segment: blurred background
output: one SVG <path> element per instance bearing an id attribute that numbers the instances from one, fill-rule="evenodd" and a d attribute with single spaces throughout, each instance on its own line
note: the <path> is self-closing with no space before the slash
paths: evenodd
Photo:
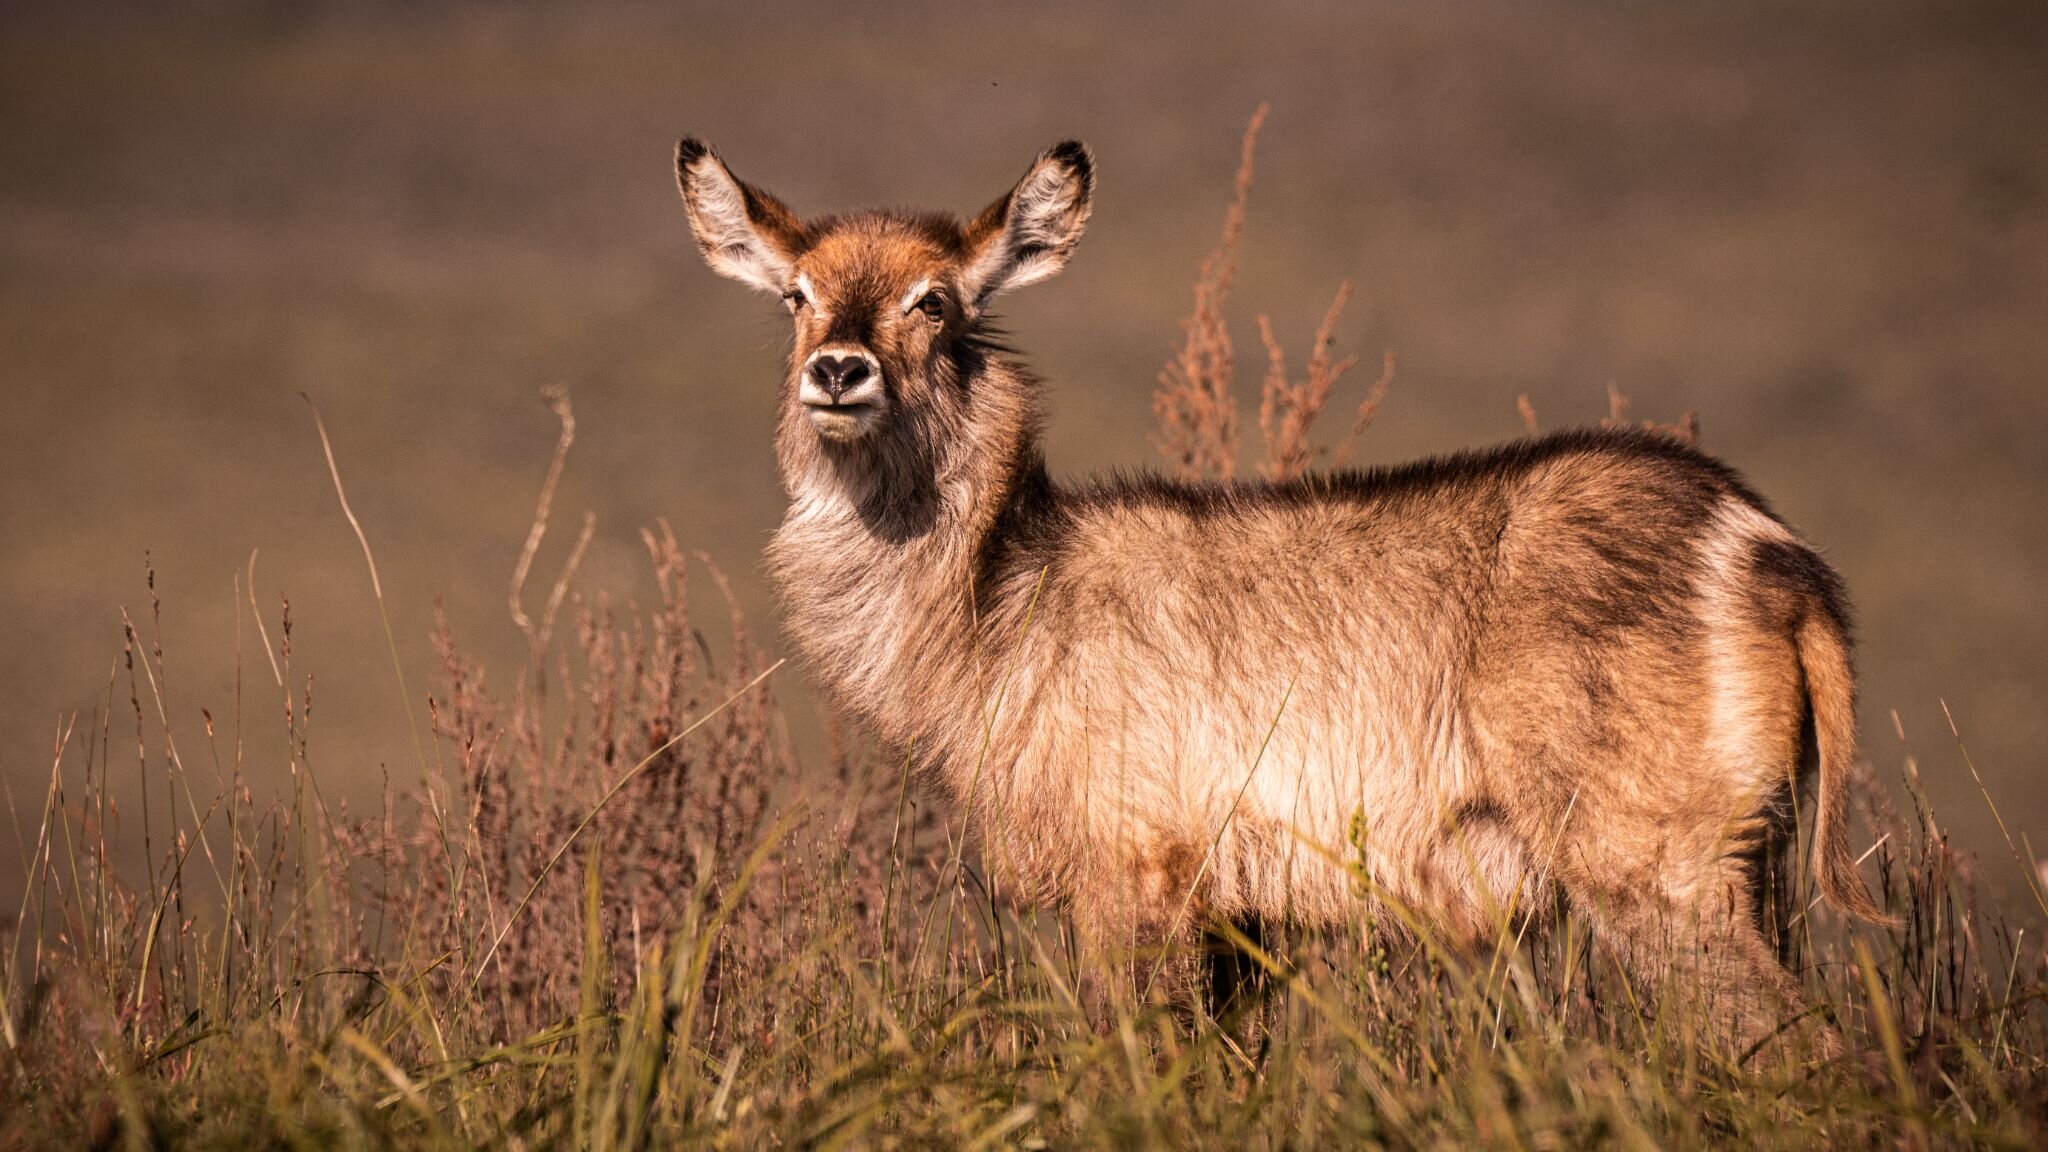
<path id="1" fill-rule="evenodd" d="M 247 772 L 258 792 L 284 784 L 280 707 L 237 577 L 260 548 L 254 592 L 275 641 L 280 597 L 290 598 L 294 669 L 313 673 L 312 763 L 329 794 L 366 807 L 413 754 L 361 553 L 338 507 L 303 392 L 318 401 L 377 562 L 414 698 L 437 682 L 429 631 L 436 603 L 507 690 L 525 651 L 505 595 L 558 430 L 538 390 L 567 384 L 580 429 L 528 602 L 545 593 L 586 508 L 598 523 L 580 587 L 622 601 L 651 595 L 638 530 L 660 518 L 727 570 L 759 637 L 780 646 L 757 557 L 782 508 L 768 440 L 787 320 L 775 303 L 713 276 L 697 258 L 673 190 L 670 147 L 685 130 L 716 142 L 736 170 L 809 213 L 887 202 L 972 211 L 1008 187 L 1039 148 L 1066 135 L 1087 139 L 1101 164 L 1096 217 L 1071 268 L 1005 305 L 1016 341 L 1051 383 L 1049 454 L 1058 473 L 1152 465 L 1150 394 L 1228 200 L 1240 133 L 1255 106 L 1270 101 L 1233 311 L 1241 398 L 1256 403 L 1260 311 L 1298 358 L 1338 282 L 1358 283 L 1338 344 L 1368 361 L 1336 407 L 1358 398 L 1383 347 L 1399 353 L 1400 373 L 1358 459 L 1383 463 L 1517 436 L 1524 393 L 1546 428 L 1599 419 L 1613 385 L 1647 418 L 1701 414 L 1704 446 L 1744 471 L 1843 571 L 1860 607 L 1866 753 L 1888 781 L 1915 755 L 1939 816 L 2008 896 L 2018 875 L 1942 715 L 1946 700 L 2013 836 L 2048 849 L 2048 451 L 2048 20 L 2027 3 L 1733 3 L 925 4 L 581 4 L 548 13 L 456 4 L 71 5 L 5 9 L 0 62 L 0 772 L 24 823 L 41 801 L 60 717 L 134 741 L 120 610 L 149 630 L 148 556 L 163 600 L 164 692 L 190 764 L 204 707 L 232 757 L 239 667 Z M 806 756 L 818 756 L 818 723 L 800 677 L 781 687 Z"/>

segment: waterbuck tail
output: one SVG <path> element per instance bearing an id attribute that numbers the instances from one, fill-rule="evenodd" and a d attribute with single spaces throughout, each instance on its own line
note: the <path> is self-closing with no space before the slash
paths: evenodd
<path id="1" fill-rule="evenodd" d="M 1803 614 L 1796 628 L 1796 645 L 1806 684 L 1818 747 L 1818 807 L 1813 845 L 1813 866 L 1822 895 L 1844 913 L 1871 923 L 1890 924 L 1894 922 L 1871 898 L 1860 876 L 1848 843 L 1848 788 L 1855 750 L 1855 687 L 1846 632 L 1838 614 L 1817 606 Z"/>

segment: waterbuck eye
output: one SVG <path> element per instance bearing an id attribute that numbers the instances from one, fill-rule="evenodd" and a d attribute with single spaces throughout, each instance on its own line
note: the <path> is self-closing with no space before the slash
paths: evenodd
<path id="1" fill-rule="evenodd" d="M 931 320 L 936 322 L 942 320 L 944 316 L 944 301 L 940 294 L 936 291 L 925 294 L 914 306 Z"/>

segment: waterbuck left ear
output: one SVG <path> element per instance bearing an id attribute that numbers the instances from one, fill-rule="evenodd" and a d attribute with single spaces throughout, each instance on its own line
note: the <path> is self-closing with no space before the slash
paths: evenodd
<path id="1" fill-rule="evenodd" d="M 737 179 L 714 150 L 695 138 L 684 137 L 676 147 L 677 180 L 696 239 L 708 264 L 720 274 L 779 295 L 789 291 L 793 261 L 805 246 L 806 232 L 794 213 L 773 196 Z"/>
<path id="2" fill-rule="evenodd" d="M 990 205 L 965 228 L 969 258 L 962 285 L 965 294 L 979 307 L 996 294 L 1047 278 L 1065 266 L 1089 219 L 1094 178 L 1093 158 L 1083 144 L 1070 139 L 1042 153 L 1014 189 Z"/>

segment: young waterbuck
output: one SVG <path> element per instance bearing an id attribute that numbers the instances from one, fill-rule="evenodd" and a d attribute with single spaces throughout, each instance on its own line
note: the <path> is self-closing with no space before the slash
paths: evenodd
<path id="1" fill-rule="evenodd" d="M 1510 915 L 1543 917 L 1563 898 L 1592 920 L 1636 973 L 1687 973 L 1723 1035 L 1747 1044 L 1801 1003 L 1763 928 L 1775 847 L 1796 840 L 1795 801 L 1817 779 L 1813 862 L 1822 893 L 1853 915 L 1878 920 L 1845 841 L 1855 716 L 1847 623 L 1838 577 L 1728 468 L 1667 438 L 1626 430 L 1577 431 L 1412 465 L 1278 483 L 1054 482 L 1039 450 L 1041 384 L 1005 349 L 989 315 L 995 297 L 1061 270 L 1089 220 L 1094 164 L 1079 142 L 1042 153 L 1015 187 L 973 218 L 878 210 L 809 220 L 735 175 L 706 144 L 685 138 L 677 151 L 679 185 L 698 244 L 713 270 L 783 299 L 795 325 L 775 444 L 791 507 L 767 552 L 795 641 L 833 696 L 969 814 L 992 880 L 1023 904 L 1069 908 L 1085 937 L 1103 948 L 1162 941 L 1216 922 L 1332 925 L 1361 915 L 1360 854 L 1375 898 L 1399 903 L 1449 938 L 1476 943 Z"/>

